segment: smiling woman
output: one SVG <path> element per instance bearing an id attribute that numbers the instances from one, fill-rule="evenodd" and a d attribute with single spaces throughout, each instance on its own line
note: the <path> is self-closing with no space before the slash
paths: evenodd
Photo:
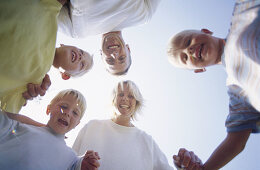
<path id="1" fill-rule="evenodd" d="M 92 120 L 88 123 L 85 126 L 80 132 L 72 148 L 80 155 L 84 154 L 86 150 L 94 150 L 98 152 L 101 158 L 100 163 L 100 170 L 115 169 L 122 169 L 126 170 L 139 169 L 168 170 L 173 169 L 168 163 L 167 159 L 153 139 L 150 135 L 134 126 L 130 121 L 135 119 L 136 113 L 142 108 L 143 99 L 141 94 L 134 82 L 128 80 L 119 82 L 115 87 L 112 94 L 112 102 L 114 110 L 114 116 L 112 119 L 104 120 Z"/>

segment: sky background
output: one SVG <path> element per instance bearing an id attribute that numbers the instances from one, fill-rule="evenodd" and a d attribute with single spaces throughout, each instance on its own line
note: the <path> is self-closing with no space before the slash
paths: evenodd
<path id="1" fill-rule="evenodd" d="M 72 39 L 62 34 L 58 34 L 57 43 L 57 47 L 62 43 L 68 45 L 74 45 L 94 54 L 94 65 L 91 71 L 82 77 L 66 81 L 62 81 L 56 69 L 52 69 L 49 73 L 52 81 L 52 85 L 44 97 L 40 97 L 33 101 L 31 101 L 23 108 L 22 113 L 34 119 L 43 123 L 47 123 L 49 117 L 45 114 L 47 105 L 54 96 L 62 89 L 73 88 L 82 92 L 86 98 L 87 102 L 87 110 L 79 125 L 65 136 L 69 137 L 65 141 L 71 147 L 80 129 L 91 119 L 108 119 L 111 115 L 111 101 L 110 96 L 113 88 L 119 80 L 124 80 L 128 79 L 134 81 L 139 88 L 145 100 L 145 105 L 137 122 L 133 122 L 136 126 L 151 135 L 168 158 L 170 164 L 172 165 L 172 155 L 178 153 L 179 148 L 183 147 L 193 151 L 205 162 L 214 150 L 222 141 L 226 135 L 225 120 L 228 114 L 228 102 L 227 89 L 225 85 L 226 75 L 224 68 L 221 66 L 215 66 L 209 67 L 205 73 L 197 74 L 190 71 L 175 68 L 169 64 L 166 52 L 166 46 L 168 41 L 171 36 L 185 29 L 196 29 L 207 28 L 214 32 L 215 36 L 223 38 L 227 35 L 229 28 L 234 4 L 236 0 L 162 0 L 158 8 L 151 21 L 144 25 L 124 29 L 122 32 L 125 40 L 130 46 L 132 57 L 132 66 L 126 76 L 116 77 L 110 75 L 103 66 L 99 52 L 101 45 L 101 36 L 93 36 L 82 39 Z M 236 170 L 240 169 L 255 170 L 259 170 L 260 166 L 259 162 L 260 158 L 260 135 L 251 134 L 246 147 L 243 152 L 222 169 L 225 170 Z"/>

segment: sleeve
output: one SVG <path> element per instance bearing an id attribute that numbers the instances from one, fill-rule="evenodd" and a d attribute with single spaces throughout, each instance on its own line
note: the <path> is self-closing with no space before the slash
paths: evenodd
<path id="1" fill-rule="evenodd" d="M 6 112 L 13 113 L 19 113 L 19 112 L 24 104 L 25 104 L 25 100 L 22 96 L 22 90 L 21 92 L 19 88 L 18 90 L 15 90 L 3 96 L 2 95 L 0 100 L 1 108 L 1 109 Z"/>
<path id="2" fill-rule="evenodd" d="M 81 167 L 82 161 L 84 157 L 83 157 L 78 158 L 77 156 L 77 159 L 73 165 L 69 168 L 67 169 L 70 170 L 81 170 Z"/>
<path id="3" fill-rule="evenodd" d="M 153 170 L 173 170 L 173 167 L 170 166 L 166 157 L 164 153 L 160 150 L 159 146 L 155 143 L 154 139 L 153 142 Z"/>
<path id="4" fill-rule="evenodd" d="M 4 137 L 5 136 L 11 132 L 14 126 L 14 122 L 17 122 L 9 118 L 8 117 L 4 112 L 0 111 L 0 139 L 3 139 Z"/>
<path id="5" fill-rule="evenodd" d="M 229 104 L 229 114 L 227 118 L 225 123 L 227 130 L 227 132 L 236 132 L 248 129 L 252 129 L 253 134 L 254 133 L 259 133 L 260 131 L 260 114 L 256 109 L 252 107 L 247 98 L 245 94 L 244 96 L 244 91 L 239 87 L 235 85 L 232 85 L 228 87 L 228 93 L 230 97 Z"/>
<path id="6" fill-rule="evenodd" d="M 80 131 L 78 134 L 76 139 L 72 147 L 72 148 L 76 153 L 77 155 L 81 155 L 80 156 L 85 154 L 85 151 L 82 151 L 82 145 L 85 141 L 84 140 L 85 132 L 87 128 L 87 124 L 88 125 L 87 123 Z"/>

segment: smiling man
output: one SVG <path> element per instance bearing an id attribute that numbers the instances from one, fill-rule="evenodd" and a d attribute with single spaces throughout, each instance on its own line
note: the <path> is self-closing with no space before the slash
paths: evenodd
<path id="1" fill-rule="evenodd" d="M 102 43 L 102 59 L 108 72 L 114 75 L 119 75 L 126 74 L 131 64 L 131 60 L 130 49 L 128 45 L 124 42 L 121 31 L 125 28 L 146 23 L 151 19 L 157 8 L 160 0 L 109 0 L 111 1 L 103 0 L 96 1 L 94 0 L 71 0 L 70 3 L 63 7 L 58 18 L 59 24 L 59 30 L 67 35 L 77 38 L 83 38 L 87 36 L 94 35 L 103 34 Z"/>
<path id="2" fill-rule="evenodd" d="M 228 76 L 227 80 L 228 94 L 230 98 L 229 105 L 229 114 L 226 120 L 227 136 L 219 146 L 215 150 L 203 166 L 205 170 L 213 170 L 222 168 L 224 166 L 241 152 L 242 152 L 251 133 L 260 133 L 260 54 L 260 39 L 260 0 L 236 0 L 230 31 L 226 40 L 212 36 L 212 32 L 206 29 L 199 30 L 188 30 L 180 32 L 171 38 L 169 44 L 168 49 L 169 61 L 175 66 L 183 68 L 193 69 L 196 73 L 206 71 L 205 67 L 222 63 L 226 70 Z"/>

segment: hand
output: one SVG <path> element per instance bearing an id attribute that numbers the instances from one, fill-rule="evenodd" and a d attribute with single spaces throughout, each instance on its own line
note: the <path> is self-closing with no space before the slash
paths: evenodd
<path id="1" fill-rule="evenodd" d="M 28 100 L 32 100 L 33 98 L 39 96 L 37 95 L 44 96 L 49 87 L 50 87 L 51 83 L 50 78 L 48 74 L 46 74 L 41 84 L 40 85 L 38 84 L 33 84 L 31 83 L 27 84 L 27 91 L 22 94 L 24 98 L 24 99 Z M 26 106 L 26 103 L 25 104 Z"/>
<path id="2" fill-rule="evenodd" d="M 185 169 L 186 170 L 203 170 L 203 165 L 200 159 L 191 151 L 189 151 L 183 148 L 182 147 L 179 151 L 178 155 L 174 155 L 173 157 L 175 165 L 177 165 L 177 166 Z"/>
<path id="3" fill-rule="evenodd" d="M 100 158 L 97 152 L 95 152 L 91 150 L 87 151 L 82 161 L 81 168 L 81 170 L 97 170 L 100 165 L 98 161 Z"/>

